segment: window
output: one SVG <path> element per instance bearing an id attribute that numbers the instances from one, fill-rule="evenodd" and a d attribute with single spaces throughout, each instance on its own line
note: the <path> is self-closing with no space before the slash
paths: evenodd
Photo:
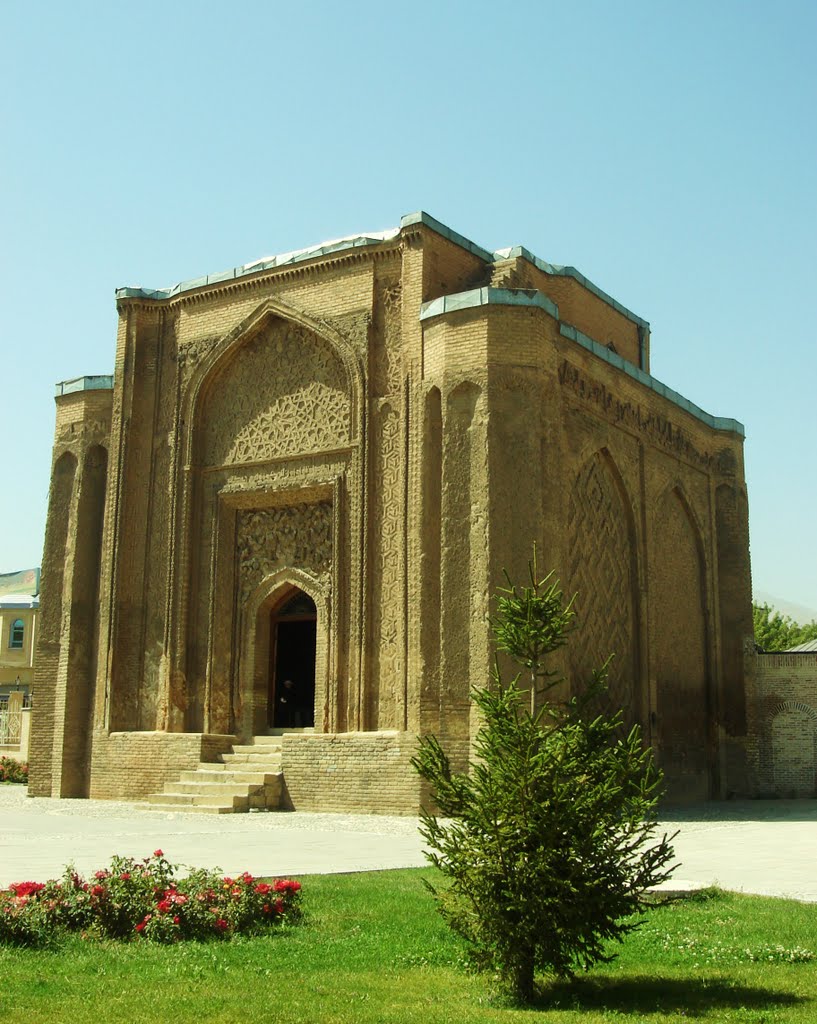
<path id="1" fill-rule="evenodd" d="M 16 649 L 23 649 L 24 633 L 25 629 L 23 620 L 17 619 L 12 624 L 10 632 L 9 648 Z"/>

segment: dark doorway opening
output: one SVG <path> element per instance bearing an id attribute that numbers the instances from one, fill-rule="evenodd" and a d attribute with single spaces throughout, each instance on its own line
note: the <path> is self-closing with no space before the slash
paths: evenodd
<path id="1" fill-rule="evenodd" d="M 276 728 L 301 728 L 314 726 L 316 632 L 317 622 L 316 606 L 310 597 L 298 589 L 270 614 L 270 659 L 269 724 Z"/>

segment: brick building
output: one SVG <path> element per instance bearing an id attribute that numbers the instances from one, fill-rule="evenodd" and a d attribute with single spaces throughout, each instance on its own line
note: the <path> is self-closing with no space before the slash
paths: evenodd
<path id="1" fill-rule="evenodd" d="M 280 734 L 284 807 L 413 811 L 420 788 L 408 764 L 418 734 L 437 733 L 458 767 L 465 763 L 475 726 L 468 687 L 487 681 L 492 660 L 487 614 L 504 566 L 521 579 L 535 540 L 543 563 L 557 571 L 567 592 L 578 591 L 579 628 L 564 669 L 585 676 L 615 651 L 610 692 L 655 746 L 674 796 L 693 799 L 747 791 L 743 641 L 752 631 L 742 425 L 710 416 L 650 376 L 650 326 L 571 268 L 551 266 L 521 247 L 490 253 L 421 212 L 403 218 L 398 230 L 340 240 L 160 290 L 120 288 L 115 374 L 60 384 L 43 578 L 31 779 L 32 794 L 141 798 L 239 744 L 246 751 L 274 730 Z M 281 705 L 285 677 L 297 684 L 288 710 Z"/>

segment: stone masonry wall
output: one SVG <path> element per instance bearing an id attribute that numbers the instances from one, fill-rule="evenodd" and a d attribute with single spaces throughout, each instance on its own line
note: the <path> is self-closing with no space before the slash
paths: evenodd
<path id="1" fill-rule="evenodd" d="M 817 653 L 790 654 L 750 654 L 747 658 L 747 676 L 750 680 L 748 757 L 754 776 L 753 793 L 759 797 L 817 797 Z"/>
<path id="2" fill-rule="evenodd" d="M 97 799 L 139 799 L 161 790 L 167 781 L 177 779 L 182 771 L 195 769 L 200 761 L 215 761 L 219 753 L 228 752 L 235 741 L 235 736 L 150 732 L 115 732 L 109 734 L 101 730 L 94 733 L 90 797 Z"/>
<path id="3" fill-rule="evenodd" d="M 284 736 L 282 759 L 284 767 L 284 802 L 288 809 L 310 811 L 360 813 L 416 814 L 419 806 L 421 787 L 419 778 L 411 767 L 410 760 L 416 749 L 416 736 L 405 732 L 380 732 L 376 733 L 315 734 L 292 734 Z"/>

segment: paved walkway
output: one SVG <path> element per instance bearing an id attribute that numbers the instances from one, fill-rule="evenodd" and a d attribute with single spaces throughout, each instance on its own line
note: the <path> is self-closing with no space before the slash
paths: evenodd
<path id="1" fill-rule="evenodd" d="M 19 880 L 58 877 L 69 860 L 84 874 L 101 867 L 116 853 L 142 858 L 160 847 L 173 862 L 199 867 L 218 868 L 234 875 L 246 869 L 257 875 L 297 875 L 418 866 L 426 864 L 415 818 L 307 813 L 264 813 L 236 815 L 186 814 L 142 810 L 124 802 L 28 799 L 22 786 L 0 786 L 0 887 Z M 770 895 L 787 896 L 817 902 L 817 800 L 796 801 L 751 801 L 698 805 L 664 813 L 665 828 L 680 831 L 673 844 L 680 864 L 667 888 L 679 889 L 718 884 L 725 888 Z"/>

